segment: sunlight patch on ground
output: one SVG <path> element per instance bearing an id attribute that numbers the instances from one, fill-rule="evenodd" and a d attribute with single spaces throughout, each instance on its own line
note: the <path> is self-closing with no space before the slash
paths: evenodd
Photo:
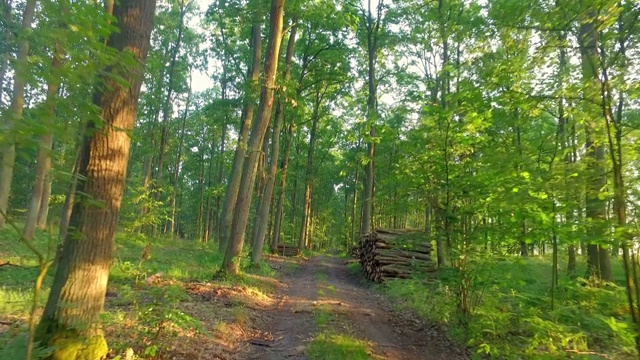
<path id="1" fill-rule="evenodd" d="M 201 283 L 189 283 L 185 285 L 188 293 L 207 301 L 221 301 L 226 304 L 242 304 L 251 308 L 265 308 L 274 305 L 274 299 L 257 289 L 245 286 L 228 286 L 212 283 L 205 282 Z"/>

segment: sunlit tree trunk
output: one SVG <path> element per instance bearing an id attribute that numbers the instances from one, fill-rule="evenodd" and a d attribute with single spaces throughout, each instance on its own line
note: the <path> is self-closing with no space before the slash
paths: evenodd
<path id="1" fill-rule="evenodd" d="M 81 193 L 84 199 L 75 203 L 70 225 L 71 229 L 65 238 L 48 300 L 38 328 L 36 337 L 40 344 L 53 349 L 52 358 L 69 360 L 98 359 L 106 355 L 108 350 L 100 324 L 100 314 L 103 308 L 116 228 L 124 187 L 130 144 L 129 132 L 133 127 L 142 80 L 143 66 L 148 50 L 156 4 L 156 0 L 120 0 L 113 10 L 119 29 L 110 36 L 107 44 L 116 51 L 128 53 L 139 63 L 137 67 L 107 67 L 102 78 L 103 86 L 97 86 L 94 93 L 94 104 L 99 108 L 102 120 L 99 126 L 93 121 L 89 122 L 86 136 L 82 145 L 82 154 L 79 166 L 82 179 Z M 118 78 L 129 84 L 124 86 Z"/>
<path id="2" fill-rule="evenodd" d="M 270 19 L 269 42 L 265 63 L 264 78 L 261 90 L 260 101 L 256 120 L 253 124 L 247 146 L 248 153 L 244 165 L 236 202 L 229 241 L 224 257 L 222 270 L 228 273 L 235 274 L 239 273 L 238 257 L 242 251 L 249 214 L 249 209 L 253 194 L 253 189 L 261 146 L 270 121 L 273 104 L 275 81 L 277 70 L 283 22 L 283 16 L 284 0 L 272 0 L 271 5 Z"/>
<path id="3" fill-rule="evenodd" d="M 27 77 L 26 68 L 28 64 L 28 57 L 30 44 L 29 40 L 26 36 L 31 27 L 35 12 L 37 0 L 27 0 L 25 4 L 21 29 L 22 31 L 18 38 L 19 42 L 13 86 L 13 91 L 10 109 L 6 112 L 5 119 L 6 128 L 5 133 L 8 134 L 6 141 L 2 148 L 2 160 L 0 163 L 0 212 L 7 214 L 9 197 L 10 197 L 14 166 L 16 157 L 15 140 L 12 133 L 14 132 L 17 125 L 21 120 L 24 106 L 25 87 L 27 82 Z M 4 227 L 6 219 L 0 215 L 0 230 Z"/>
<path id="4" fill-rule="evenodd" d="M 251 263 L 255 266 L 259 267 L 266 234 L 268 220 L 272 202 L 273 192 L 275 185 L 278 165 L 280 146 L 280 137 L 282 125 L 284 118 L 286 95 L 282 94 L 278 100 L 275 116 L 275 123 L 273 127 L 270 160 L 266 183 L 259 209 L 256 225 L 256 237 L 253 242 L 254 246 Z M 297 20 L 295 17 L 292 22 L 293 23 L 289 37 L 285 58 L 285 69 L 283 77 L 283 83 L 288 83 L 291 73 L 291 66 L 297 30 Z"/>
<path id="5" fill-rule="evenodd" d="M 227 247 L 234 215 L 246 152 L 255 109 L 254 92 L 257 88 L 259 83 L 261 54 L 261 28 L 259 23 L 252 24 L 252 64 L 248 81 L 248 89 L 244 96 L 244 105 L 237 147 L 235 151 L 233 164 L 225 195 L 220 222 L 220 236 L 219 250 L 225 252 Z"/>

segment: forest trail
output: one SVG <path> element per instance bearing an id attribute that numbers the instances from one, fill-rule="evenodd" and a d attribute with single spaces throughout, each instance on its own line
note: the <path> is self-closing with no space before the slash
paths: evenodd
<path id="1" fill-rule="evenodd" d="M 271 335 L 269 340 L 257 339 L 250 341 L 251 346 L 246 348 L 246 359 L 307 359 L 310 346 L 314 338 L 322 332 L 341 333 L 369 344 L 369 357 L 373 359 L 406 360 L 429 359 L 468 359 L 466 352 L 453 344 L 442 332 L 409 316 L 395 312 L 383 296 L 370 290 L 359 273 L 353 273 L 344 263 L 344 259 L 323 255 L 293 264 L 285 259 L 273 257 L 268 260 L 272 266 L 282 272 L 281 280 L 284 285 L 278 294 L 277 305 L 265 311 L 264 317 L 267 322 L 267 328 L 262 330 Z"/>

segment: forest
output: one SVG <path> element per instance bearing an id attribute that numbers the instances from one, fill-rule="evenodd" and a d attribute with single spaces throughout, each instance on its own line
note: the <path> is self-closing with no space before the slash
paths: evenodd
<path id="1" fill-rule="evenodd" d="M 640 145 L 640 2 L 631 0 L 0 0 L 0 359 L 96 360 L 101 359 L 632 359 L 640 357 Z"/>

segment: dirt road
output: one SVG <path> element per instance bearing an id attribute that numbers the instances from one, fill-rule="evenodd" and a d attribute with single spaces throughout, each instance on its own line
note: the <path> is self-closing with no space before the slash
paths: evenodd
<path id="1" fill-rule="evenodd" d="M 264 317 L 267 321 L 267 329 L 262 329 L 271 335 L 268 340 L 255 338 L 246 349 L 246 359 L 308 359 L 309 344 L 318 333 L 328 330 L 347 334 L 352 338 L 364 341 L 369 344 L 371 359 L 407 360 L 428 359 L 444 359 L 451 360 L 468 358 L 465 351 L 456 346 L 439 330 L 413 318 L 395 312 L 385 298 L 371 290 L 360 274 L 354 273 L 344 263 L 344 259 L 328 256 L 317 256 L 305 261 L 300 261 L 295 264 L 276 258 L 270 260 L 272 266 L 282 272 L 282 281 L 285 285 L 278 295 L 277 306 L 265 311 Z"/>

